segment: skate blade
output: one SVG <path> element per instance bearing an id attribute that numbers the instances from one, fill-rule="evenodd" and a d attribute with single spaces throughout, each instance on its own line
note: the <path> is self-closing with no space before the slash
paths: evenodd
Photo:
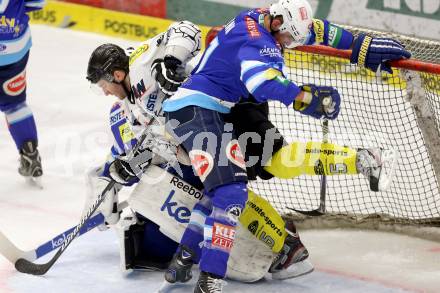
<path id="1" fill-rule="evenodd" d="M 39 177 L 26 177 L 25 180 L 27 184 L 31 186 L 39 189 L 43 189 L 42 179 L 41 176 Z"/>
<path id="2" fill-rule="evenodd" d="M 289 279 L 294 278 L 300 277 L 310 273 L 313 272 L 314 268 L 310 261 L 306 259 L 300 262 L 296 263 L 293 264 L 286 269 L 273 273 L 272 274 L 272 279 L 281 280 Z"/>
<path id="3" fill-rule="evenodd" d="M 163 281 L 162 285 L 160 287 L 157 291 L 154 292 L 157 293 L 165 293 L 169 291 L 172 287 L 174 287 L 175 284 L 170 283 L 166 281 Z"/>
<path id="4" fill-rule="evenodd" d="M 175 290 L 180 290 L 185 288 L 189 288 L 192 286 L 188 283 L 182 283 L 178 282 L 174 283 L 170 283 L 165 280 L 157 291 L 153 292 L 156 293 L 166 293 L 171 291 L 174 292 L 180 292 L 182 291 L 177 291 Z"/>
<path id="5" fill-rule="evenodd" d="M 395 150 L 384 150 L 382 154 L 382 159 L 383 163 L 382 170 L 385 174 L 381 174 L 380 177 L 378 187 L 379 191 L 384 191 L 388 190 L 391 185 L 392 182 L 395 174 L 395 170 L 397 166 L 397 160 L 399 157 L 398 152 Z"/>

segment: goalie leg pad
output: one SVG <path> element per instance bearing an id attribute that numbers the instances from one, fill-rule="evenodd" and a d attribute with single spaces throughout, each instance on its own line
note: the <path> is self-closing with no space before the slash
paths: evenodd
<path id="1" fill-rule="evenodd" d="M 279 252 L 283 247 L 284 241 L 287 235 L 285 228 L 285 223 L 277 211 L 272 207 L 270 203 L 250 190 L 248 192 L 248 200 L 240 218 L 240 223 L 246 228 L 258 239 L 269 247 L 275 253 Z"/>
<path id="2" fill-rule="evenodd" d="M 118 224 L 120 240 L 121 271 L 142 270 L 146 270 L 150 271 L 163 270 L 167 268 L 178 245 L 178 244 L 161 233 L 158 226 L 147 219 L 140 216 L 141 221 L 137 221 L 135 216 L 125 216 Z"/>

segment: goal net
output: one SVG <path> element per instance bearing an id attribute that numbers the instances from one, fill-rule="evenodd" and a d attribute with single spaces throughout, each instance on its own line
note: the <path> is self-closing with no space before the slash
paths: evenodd
<path id="1" fill-rule="evenodd" d="M 333 215 L 357 221 L 368 219 L 407 224 L 440 225 L 440 195 L 438 179 L 439 174 L 440 148 L 439 140 L 440 128 L 440 43 L 401 36 L 391 35 L 403 43 L 412 53 L 412 62 L 396 62 L 393 74 L 377 74 L 349 63 L 350 52 L 317 46 L 286 52 L 285 57 L 290 79 L 298 84 L 310 83 L 336 87 L 341 95 L 341 112 L 337 119 L 329 121 L 329 140 L 334 143 L 355 148 L 378 147 L 398 150 L 399 156 L 394 180 L 389 190 L 377 193 L 370 191 L 368 182 L 363 175 L 351 176 L 347 175 L 327 176 L 327 187 L 325 205 L 327 215 Z M 291 209 L 304 210 L 315 210 L 320 204 L 320 177 L 304 175 L 290 180 L 274 179 L 252 183 L 254 188 L 261 194 L 266 196 L 281 213 L 296 215 Z M 271 119 L 288 141 L 322 141 L 321 121 L 300 114 L 274 101 L 270 107 Z M 375 37 L 381 33 L 374 32 Z M 349 28 L 356 34 L 356 30 Z"/>

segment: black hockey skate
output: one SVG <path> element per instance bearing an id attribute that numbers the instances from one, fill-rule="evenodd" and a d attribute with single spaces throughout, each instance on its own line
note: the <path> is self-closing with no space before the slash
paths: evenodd
<path id="1" fill-rule="evenodd" d="M 362 174 L 368 178 L 370 185 L 370 189 L 375 192 L 387 190 L 391 184 L 392 180 L 394 176 L 394 172 L 396 164 L 397 157 L 397 152 L 393 150 L 385 150 L 377 148 L 371 148 L 369 149 L 358 149 L 356 161 L 356 165 L 358 172 Z"/>
<path id="2" fill-rule="evenodd" d="M 43 173 L 42 169 L 41 160 L 37 147 L 37 141 L 26 141 L 20 151 L 20 165 L 18 169 L 19 174 L 25 177 L 35 178 L 41 177 Z"/>
<path id="3" fill-rule="evenodd" d="M 308 251 L 303 244 L 300 239 L 295 226 L 292 220 L 287 220 L 286 225 L 286 230 L 288 234 L 286 238 L 282 249 L 273 261 L 269 271 L 274 279 L 285 279 L 298 277 L 312 272 L 314 268 L 312 264 L 307 259 L 309 255 Z"/>
<path id="4" fill-rule="evenodd" d="M 192 277 L 192 273 L 191 269 L 194 263 L 193 264 L 194 253 L 189 248 L 185 246 L 181 246 L 178 251 L 174 256 L 165 274 L 165 280 L 170 283 L 174 283 L 179 282 L 183 283 L 189 281 Z"/>
<path id="5" fill-rule="evenodd" d="M 223 287 L 226 283 L 223 279 L 213 274 L 206 272 L 201 271 L 200 275 L 195 288 L 194 293 L 221 293 Z"/>

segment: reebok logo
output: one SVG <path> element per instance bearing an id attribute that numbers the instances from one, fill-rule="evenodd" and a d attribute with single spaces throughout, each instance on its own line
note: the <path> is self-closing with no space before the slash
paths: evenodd
<path id="1" fill-rule="evenodd" d="M 170 183 L 179 189 L 185 192 L 189 195 L 194 197 L 195 199 L 199 199 L 199 200 L 203 198 L 203 194 L 198 190 L 196 189 L 191 185 L 187 184 L 175 176 L 173 176 L 170 182 Z"/>

